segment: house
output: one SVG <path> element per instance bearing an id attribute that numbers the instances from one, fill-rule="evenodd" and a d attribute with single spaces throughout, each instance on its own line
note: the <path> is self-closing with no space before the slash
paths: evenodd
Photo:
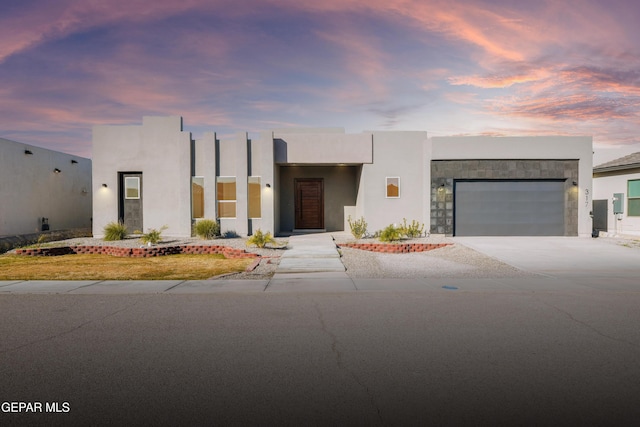
<path id="1" fill-rule="evenodd" d="M 593 188 L 594 192 L 593 209 L 593 226 L 595 230 L 615 235 L 640 235 L 640 151 L 596 166 L 593 171 Z"/>
<path id="2" fill-rule="evenodd" d="M 404 219 L 422 221 L 432 233 L 451 235 L 534 235 L 589 236 L 591 232 L 590 204 L 592 161 L 592 139 L 588 137 L 428 137 L 426 132 L 395 131 L 348 134 L 338 128 L 273 130 L 261 132 L 258 138 L 249 138 L 245 131 L 220 140 L 215 133 L 208 133 L 196 141 L 183 128 L 182 117 L 144 117 L 141 126 L 96 126 L 93 130 L 94 236 L 102 236 L 104 225 L 120 219 L 133 231 L 167 226 L 167 235 L 190 236 L 193 222 L 206 218 L 220 220 L 221 230 L 249 236 L 256 229 L 280 234 L 295 232 L 348 230 L 347 218 L 365 218 L 371 232 Z"/>
<path id="3" fill-rule="evenodd" d="M 69 230 L 91 227 L 92 204 L 91 187 L 91 160 L 6 139 L 0 138 L 0 237 L 32 234 L 44 231 Z"/>

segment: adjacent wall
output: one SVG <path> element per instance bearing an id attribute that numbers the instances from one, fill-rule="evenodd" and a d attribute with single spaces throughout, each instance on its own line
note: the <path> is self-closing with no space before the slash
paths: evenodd
<path id="1" fill-rule="evenodd" d="M 64 230 L 80 228 L 89 228 L 91 224 L 91 160 L 71 155 L 0 138 L 0 236 L 27 234 L 41 232 L 42 218 L 48 218 L 50 230 Z M 55 168 L 60 169 L 59 173 L 54 172 Z M 25 150 L 32 152 L 26 155 Z"/>
<path id="2" fill-rule="evenodd" d="M 640 168 L 630 170 L 607 172 L 594 174 L 593 182 L 594 194 L 594 200 L 607 200 L 607 219 L 608 233 L 624 235 L 640 235 L 640 217 L 628 216 L 628 204 L 627 195 L 628 189 L 627 180 L 640 180 Z M 625 198 L 623 202 L 624 213 L 616 216 L 613 213 L 613 197 L 614 193 L 623 193 Z"/>

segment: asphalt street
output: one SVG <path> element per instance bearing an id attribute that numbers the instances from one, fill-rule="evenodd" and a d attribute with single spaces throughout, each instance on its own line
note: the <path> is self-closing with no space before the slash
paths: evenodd
<path id="1" fill-rule="evenodd" d="M 236 291 L 191 293 L 0 294 L 0 425 L 186 425 L 633 425 L 640 417 L 640 294 L 638 250 L 611 246 L 612 260 L 632 253 L 615 268 L 617 275 L 599 271 L 598 254 L 607 246 L 593 246 L 572 255 L 576 260 L 592 254 L 586 261 L 593 273 L 571 272 L 566 262 L 549 269 L 545 254 L 525 254 L 527 242 L 518 241 L 520 257 L 509 261 L 542 275 L 537 279 L 439 281 L 435 279 L 418 288 L 390 281 L 354 291 L 304 291 L 299 286 L 277 292 Z M 11 412 L 11 402 L 42 403 L 44 412 Z M 495 256 L 514 256 L 498 254 L 493 241 L 476 239 L 472 244 Z M 558 254 L 569 250 L 560 244 Z"/>

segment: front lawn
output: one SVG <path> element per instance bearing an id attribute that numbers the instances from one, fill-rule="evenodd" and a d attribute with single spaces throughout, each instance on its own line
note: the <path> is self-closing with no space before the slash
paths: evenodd
<path id="1" fill-rule="evenodd" d="M 181 280 L 192 280 L 207 279 L 221 274 L 244 271 L 248 265 L 255 260 L 251 258 L 227 259 L 222 255 L 174 255 L 146 258 L 140 258 L 118 257 L 106 255 L 71 255 L 38 257 L 14 255 L 0 255 L 0 280 Z"/>

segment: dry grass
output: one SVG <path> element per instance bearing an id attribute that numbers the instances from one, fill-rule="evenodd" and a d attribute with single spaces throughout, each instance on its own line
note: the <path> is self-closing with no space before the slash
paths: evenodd
<path id="1" fill-rule="evenodd" d="M 176 280 L 180 279 L 187 280 L 205 279 L 222 274 L 243 271 L 254 260 L 249 258 L 237 259 L 227 259 L 222 255 L 176 255 L 147 258 L 139 258 L 117 257 L 105 255 L 70 255 L 51 257 L 34 257 L 14 255 L 1 255 L 0 260 L 0 280 Z"/>

